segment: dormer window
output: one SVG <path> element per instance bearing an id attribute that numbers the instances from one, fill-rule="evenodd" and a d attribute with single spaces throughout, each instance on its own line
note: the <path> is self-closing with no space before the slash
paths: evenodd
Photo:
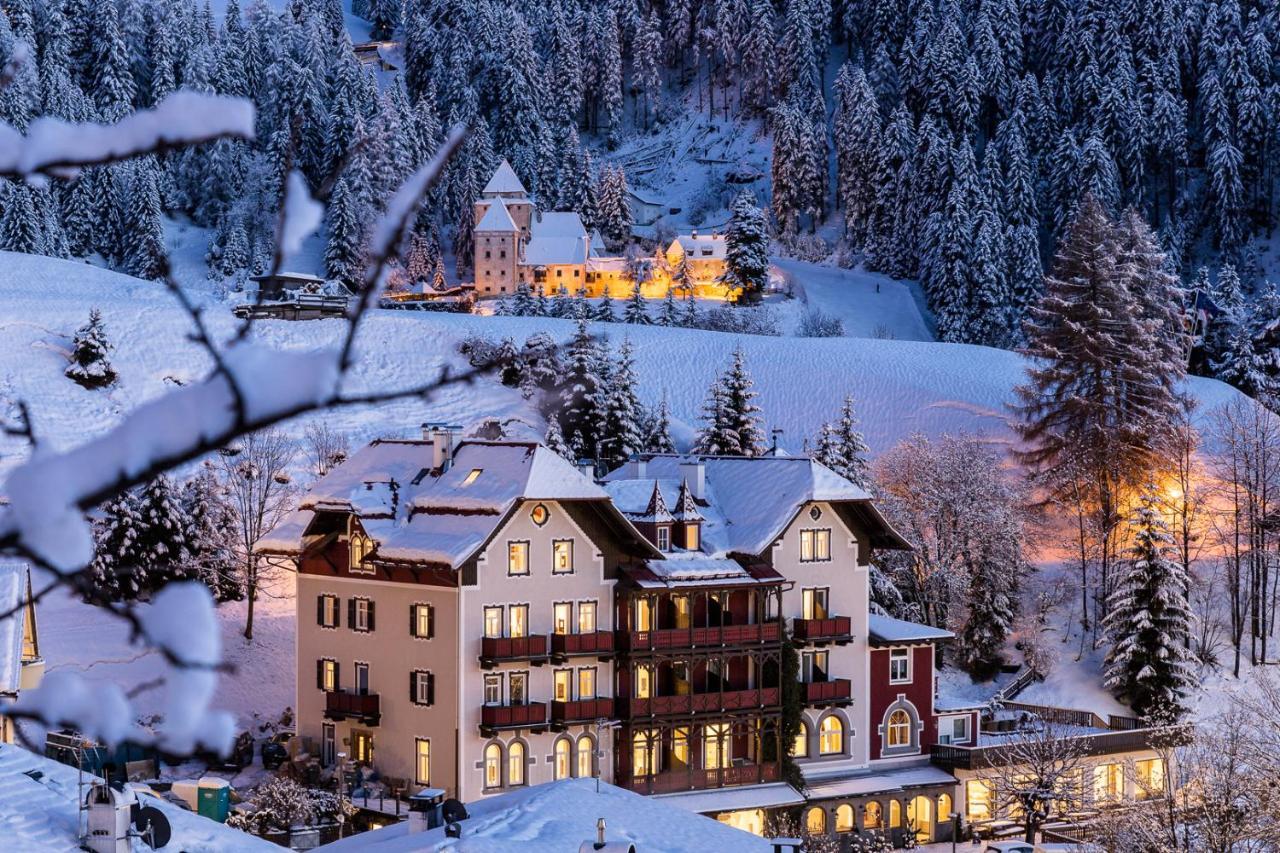
<path id="1" fill-rule="evenodd" d="M 695 551 L 700 550 L 700 524 L 696 522 L 690 522 L 685 524 L 684 530 L 686 550 Z"/>
<path id="2" fill-rule="evenodd" d="M 353 524 L 350 540 L 350 571 L 358 573 L 370 573 L 374 570 L 366 564 L 366 559 L 373 549 L 373 541 Z"/>
<path id="3" fill-rule="evenodd" d="M 670 526 L 666 525 L 660 525 L 656 529 L 657 548 L 661 551 L 665 552 L 670 551 Z"/>

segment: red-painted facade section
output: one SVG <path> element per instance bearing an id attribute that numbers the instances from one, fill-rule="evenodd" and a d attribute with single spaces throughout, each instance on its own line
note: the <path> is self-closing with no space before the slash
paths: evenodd
<path id="1" fill-rule="evenodd" d="M 890 683 L 890 647 L 870 649 L 869 672 L 870 677 L 869 720 L 870 759 L 875 760 L 883 757 L 883 735 L 881 730 L 887 710 L 902 696 L 913 705 L 920 720 L 924 725 L 919 737 L 920 754 L 928 754 L 930 745 L 937 742 L 937 718 L 933 711 L 934 669 L 934 650 L 930 645 L 911 647 L 911 683 Z M 889 757 L 899 757 L 908 753 L 902 752 Z"/>

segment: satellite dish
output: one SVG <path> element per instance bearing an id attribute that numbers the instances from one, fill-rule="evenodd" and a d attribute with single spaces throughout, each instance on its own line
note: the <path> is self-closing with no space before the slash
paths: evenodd
<path id="1" fill-rule="evenodd" d="M 154 849 L 162 848 L 169 844 L 172 835 L 170 823 L 164 813 L 158 808 L 154 806 L 144 806 L 138 812 L 134 825 L 145 842 Z"/>
<path id="2" fill-rule="evenodd" d="M 442 808 L 442 815 L 443 819 L 446 823 L 450 823 L 465 820 L 469 817 L 465 806 L 460 800 L 451 798 L 444 801 Z"/>

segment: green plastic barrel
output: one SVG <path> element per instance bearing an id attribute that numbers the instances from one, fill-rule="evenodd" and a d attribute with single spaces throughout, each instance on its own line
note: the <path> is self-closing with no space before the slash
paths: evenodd
<path id="1" fill-rule="evenodd" d="M 198 784 L 198 814 L 221 823 L 226 821 L 230 810 L 230 798 L 231 786 L 226 780 L 214 777 L 201 778 Z"/>

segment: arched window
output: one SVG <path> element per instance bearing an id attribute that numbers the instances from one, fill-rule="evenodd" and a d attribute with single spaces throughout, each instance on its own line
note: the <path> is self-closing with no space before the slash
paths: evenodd
<path id="1" fill-rule="evenodd" d="M 554 778 L 557 780 L 569 778 L 571 771 L 571 742 L 566 738 L 558 738 L 555 744 L 554 757 Z"/>
<path id="2" fill-rule="evenodd" d="M 938 796 L 937 819 L 940 824 L 943 820 L 950 821 L 953 813 L 953 801 L 950 794 L 944 793 Z"/>
<path id="3" fill-rule="evenodd" d="M 917 796 L 908 803 L 907 812 L 907 818 L 909 827 L 914 830 L 918 841 L 926 841 L 932 837 L 933 819 L 932 809 L 933 801 L 927 796 Z"/>
<path id="4" fill-rule="evenodd" d="M 579 737 L 577 741 L 577 775 L 582 778 L 595 776 L 594 767 L 594 743 L 591 737 L 584 734 Z"/>
<path id="5" fill-rule="evenodd" d="M 904 709 L 897 709 L 890 714 L 886 727 L 887 747 L 891 748 L 911 746 L 911 717 Z"/>
<path id="6" fill-rule="evenodd" d="M 842 804 L 836 808 L 836 832 L 849 832 L 855 830 L 853 812 L 853 807 L 848 804 Z"/>
<path id="7" fill-rule="evenodd" d="M 517 741 L 510 744 L 508 748 L 508 774 L 507 785 L 514 786 L 525 784 L 525 748 L 523 743 Z"/>
<path id="8" fill-rule="evenodd" d="M 807 832 L 811 834 L 826 834 L 826 813 L 821 807 L 812 807 L 806 814 L 806 818 L 805 823 Z"/>
<path id="9" fill-rule="evenodd" d="M 489 788 L 498 788 L 502 785 L 501 774 L 502 751 L 499 743 L 491 743 L 486 748 L 484 754 L 484 787 Z"/>
<path id="10" fill-rule="evenodd" d="M 898 828 L 902 827 L 902 811 L 900 801 L 896 800 L 890 800 L 889 823 L 889 828 Z"/>
<path id="11" fill-rule="evenodd" d="M 839 717 L 830 714 L 822 720 L 820 728 L 820 753 L 824 755 L 837 754 L 843 752 L 843 725 Z"/>
<path id="12" fill-rule="evenodd" d="M 883 829 L 883 820 L 882 807 L 880 803 L 876 801 L 871 801 L 866 804 L 863 825 L 863 829 Z"/>
<path id="13" fill-rule="evenodd" d="M 809 756 L 809 748 L 808 744 L 809 730 L 807 723 L 801 720 L 795 739 L 793 747 L 793 757 L 798 758 L 804 758 Z"/>

